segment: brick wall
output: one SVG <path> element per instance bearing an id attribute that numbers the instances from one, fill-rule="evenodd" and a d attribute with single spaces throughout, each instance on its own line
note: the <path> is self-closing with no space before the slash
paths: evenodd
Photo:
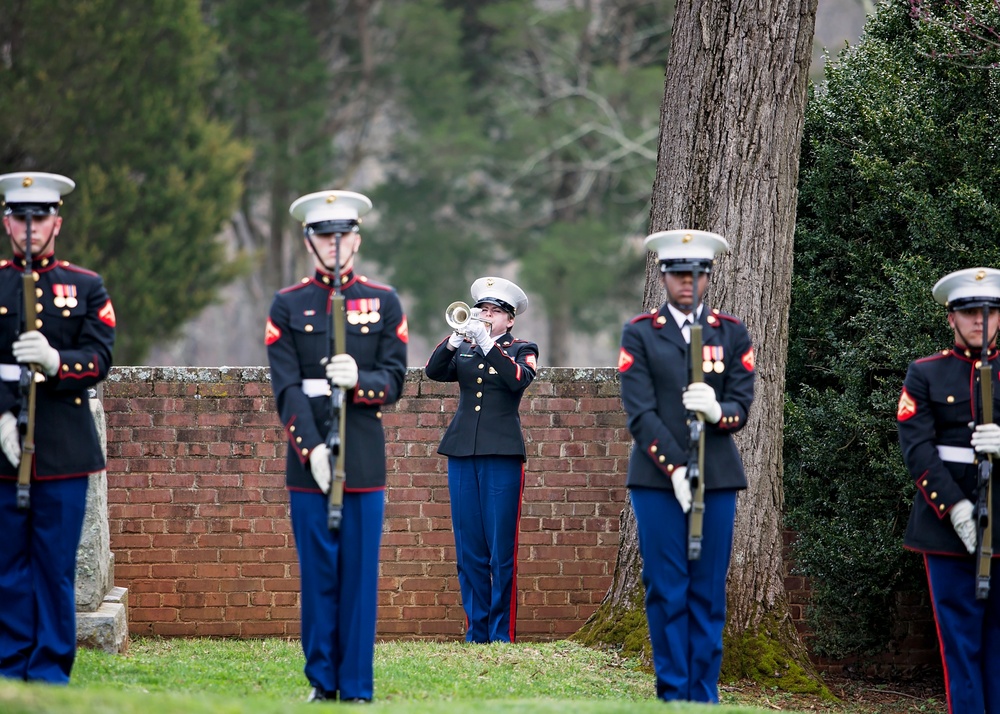
<path id="1" fill-rule="evenodd" d="M 274 409 L 267 369 L 133 368 L 115 368 L 102 389 L 108 427 L 108 473 L 111 545 L 116 557 L 115 583 L 130 588 L 129 628 L 134 635 L 296 636 L 298 632 L 298 566 L 291 534 L 283 472 L 286 440 Z M 528 455 L 519 547 L 518 632 L 525 639 L 557 639 L 576 631 L 600 603 L 609 586 L 617 553 L 619 516 L 625 498 L 624 479 L 631 442 L 620 406 L 616 373 L 611 369 L 543 369 L 526 393 L 521 410 Z M 457 405 L 457 386 L 428 381 L 418 369 L 408 372 L 402 400 L 384 413 L 389 479 L 381 561 L 379 635 L 388 638 L 459 638 L 463 631 L 450 522 L 445 459 L 436 454 L 437 444 Z M 933 626 L 923 594 L 900 594 L 901 628 L 897 645 L 881 661 L 888 668 L 939 663 Z M 805 636 L 804 611 L 810 583 L 792 573 L 786 533 L 786 583 L 792 616 Z M 824 669 L 842 671 L 854 662 L 818 662 Z"/>
<path id="2" fill-rule="evenodd" d="M 298 634 L 298 566 L 290 528 L 283 471 L 286 440 L 275 412 L 266 368 L 116 368 L 102 389 L 108 427 L 108 469 L 111 545 L 116 557 L 115 582 L 130 589 L 130 631 L 137 635 L 293 636 Z M 525 639 L 561 638 L 575 631 L 597 607 L 609 586 L 617 551 L 619 515 L 625 498 L 624 477 L 630 445 L 614 370 L 543 369 L 526 393 L 521 407 L 528 452 L 518 560 L 518 633 Z M 419 370 L 409 371 L 402 400 L 385 413 L 389 478 L 381 562 L 379 636 L 453 638 L 462 635 L 464 616 L 459 601 L 450 521 L 445 459 L 435 453 L 440 437 L 457 405 L 457 386 L 427 381 Z"/>

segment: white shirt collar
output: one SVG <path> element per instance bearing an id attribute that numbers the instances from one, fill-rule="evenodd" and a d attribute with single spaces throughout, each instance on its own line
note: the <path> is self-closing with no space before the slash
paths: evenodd
<path id="1" fill-rule="evenodd" d="M 683 329 L 685 323 L 689 323 L 689 319 L 690 315 L 683 312 L 677 309 L 671 304 L 668 301 L 667 308 L 676 322 L 678 327 L 679 328 Z M 695 313 L 699 319 L 704 309 L 704 303 L 701 303 Z"/>

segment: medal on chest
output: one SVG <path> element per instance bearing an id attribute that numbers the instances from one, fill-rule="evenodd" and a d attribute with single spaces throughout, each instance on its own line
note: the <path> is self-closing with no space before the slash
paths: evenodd
<path id="1" fill-rule="evenodd" d="M 703 353 L 703 373 L 721 373 L 725 370 L 723 345 L 703 345 L 702 349 Z"/>

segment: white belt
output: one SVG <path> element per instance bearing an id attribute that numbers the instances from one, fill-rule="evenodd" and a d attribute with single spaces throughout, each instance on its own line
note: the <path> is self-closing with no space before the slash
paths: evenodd
<path id="1" fill-rule="evenodd" d="M 20 380 L 22 368 L 20 364 L 0 364 L 0 381 L 15 382 Z"/>
<path id="2" fill-rule="evenodd" d="M 958 447 L 942 445 L 935 446 L 942 461 L 947 461 L 956 463 L 973 464 L 976 458 L 975 451 L 969 447 Z"/>
<path id="3" fill-rule="evenodd" d="M 329 396 L 332 394 L 330 384 L 326 379 L 304 379 L 302 382 L 302 390 L 307 397 L 312 397 Z"/>

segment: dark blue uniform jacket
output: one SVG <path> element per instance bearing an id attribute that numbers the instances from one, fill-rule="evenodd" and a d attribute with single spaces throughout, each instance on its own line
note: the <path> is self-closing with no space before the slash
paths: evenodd
<path id="1" fill-rule="evenodd" d="M 897 422 L 904 463 L 917 487 L 904 539 L 905 548 L 925 553 L 969 555 L 954 529 L 949 516 L 952 507 L 962 499 L 977 501 L 977 464 L 941 460 L 936 447 L 940 445 L 971 449 L 971 434 L 979 412 L 979 354 L 957 347 L 910 363 L 898 405 Z M 1000 363 L 994 350 L 988 359 L 992 367 L 994 421 L 1000 416 Z M 997 486 L 998 461 L 994 468 L 993 543 L 1000 543 L 1000 529 L 996 515 L 1000 512 L 1000 490 Z"/>
<path id="2" fill-rule="evenodd" d="M 408 334 L 407 321 L 396 292 L 389 286 L 378 284 L 352 272 L 344 276 L 342 287 L 346 312 L 346 352 L 356 359 L 359 371 L 359 384 L 347 393 L 345 449 L 346 491 L 384 490 L 386 479 L 385 439 L 381 408 L 400 399 L 405 377 Z M 277 293 L 271 307 L 265 336 L 270 366 L 272 387 L 280 418 L 288 436 L 286 482 L 289 489 L 319 491 L 309 469 L 308 455 L 315 446 L 324 442 L 329 428 L 330 398 L 326 395 L 307 397 L 302 388 L 303 379 L 326 380 L 322 361 L 329 356 L 331 277 L 318 270 L 315 275 Z"/>
<path id="3" fill-rule="evenodd" d="M 113 307 L 100 275 L 49 255 L 33 260 L 33 272 L 38 275 L 35 292 L 38 329 L 61 355 L 58 373 L 37 384 L 34 477 L 41 479 L 79 477 L 104 469 L 105 461 L 89 405 L 87 390 L 103 380 L 111 367 L 116 323 Z M 0 259 L 0 365 L 16 365 L 11 346 L 22 331 L 23 313 L 22 281 L 23 259 Z M 21 400 L 18 381 L 0 381 L 0 412 L 20 413 Z M 17 469 L 0 455 L 0 479 L 16 479 Z"/>
<path id="4" fill-rule="evenodd" d="M 458 382 L 460 391 L 458 408 L 439 446 L 438 453 L 448 456 L 516 455 L 526 460 L 525 446 L 519 417 L 519 405 L 524 391 L 533 380 L 537 369 L 538 347 L 534 342 L 516 340 L 508 333 L 497 338 L 493 348 L 485 356 L 481 348 L 466 340 L 456 351 L 449 351 L 447 339 L 439 344 L 431 355 L 425 367 L 425 373 L 431 379 L 444 382 Z"/>
<path id="5" fill-rule="evenodd" d="M 670 477 L 674 469 L 687 464 L 689 453 L 688 415 L 680 397 L 690 381 L 689 347 L 665 303 L 658 311 L 637 316 L 624 326 L 618 365 L 622 399 L 634 443 L 628 469 L 627 486 L 672 489 Z M 703 354 L 700 360 L 705 382 L 713 387 L 722 409 L 722 417 L 717 424 L 705 424 L 704 475 L 706 489 L 741 489 L 747 486 L 741 459 L 730 435 L 745 426 L 754 391 L 754 355 L 751 340 L 743 323 L 733 316 L 705 308 L 701 315 Z"/>

